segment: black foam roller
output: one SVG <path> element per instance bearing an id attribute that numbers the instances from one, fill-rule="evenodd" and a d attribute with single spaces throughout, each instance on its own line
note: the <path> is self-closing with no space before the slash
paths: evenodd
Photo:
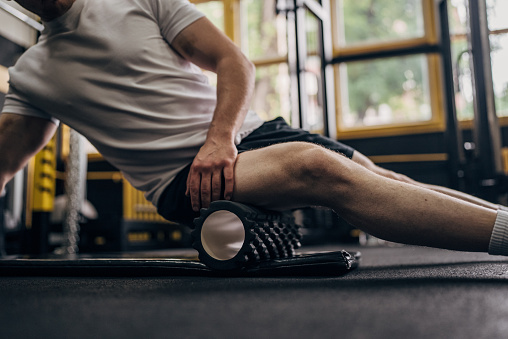
<path id="1" fill-rule="evenodd" d="M 200 216 L 194 220 L 195 229 L 192 233 L 193 239 L 193 247 L 198 251 L 200 261 L 212 269 L 221 270 L 242 270 L 256 265 L 263 261 L 268 261 L 276 259 L 283 259 L 293 257 L 296 249 L 300 247 L 299 239 L 301 239 L 300 228 L 295 222 L 291 214 L 264 210 L 256 207 L 229 201 L 216 201 L 211 203 L 210 208 L 200 210 Z M 211 246 L 208 238 L 208 228 L 224 229 L 224 238 L 235 238 L 227 232 L 240 233 L 236 228 L 233 232 L 228 226 L 222 224 L 219 216 L 228 215 L 226 219 L 235 223 L 240 223 L 243 228 L 243 243 L 239 244 L 233 242 L 224 244 L 225 247 L 232 247 L 232 249 L 216 249 L 222 244 Z M 234 253 L 230 255 L 216 255 L 220 252 Z M 222 237 L 220 229 L 215 237 Z M 237 218 L 231 217 L 233 214 Z M 203 231 L 204 226 L 207 230 Z"/>

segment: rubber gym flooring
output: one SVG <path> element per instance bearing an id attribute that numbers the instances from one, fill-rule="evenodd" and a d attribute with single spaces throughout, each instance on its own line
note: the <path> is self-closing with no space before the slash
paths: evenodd
<path id="1" fill-rule="evenodd" d="M 0 338 L 6 338 L 292 338 L 508 338 L 508 258 L 496 257 L 475 253 L 463 253 L 417 247 L 350 247 L 340 246 L 317 249 L 360 251 L 363 257 L 358 268 L 343 276 L 220 277 L 175 275 L 117 276 L 0 276 Z"/>

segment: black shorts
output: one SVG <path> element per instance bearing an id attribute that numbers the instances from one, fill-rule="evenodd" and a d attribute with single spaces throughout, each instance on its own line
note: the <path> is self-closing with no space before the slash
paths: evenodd
<path id="1" fill-rule="evenodd" d="M 241 141 L 237 148 L 239 153 L 272 145 L 287 142 L 301 141 L 302 142 L 309 142 L 321 145 L 326 148 L 339 152 L 350 158 L 353 156 L 354 149 L 337 141 L 318 134 L 313 134 L 301 129 L 296 129 L 291 127 L 285 122 L 283 118 L 279 117 L 271 121 L 266 122 Z M 193 219 L 200 215 L 192 210 L 190 198 L 185 195 L 187 177 L 190 170 L 191 164 L 190 164 L 179 172 L 175 178 L 162 194 L 159 200 L 158 207 L 158 213 L 168 220 L 188 225 L 192 225 Z"/>

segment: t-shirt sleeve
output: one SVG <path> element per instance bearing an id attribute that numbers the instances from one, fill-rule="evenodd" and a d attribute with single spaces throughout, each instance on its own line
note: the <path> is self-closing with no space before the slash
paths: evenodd
<path id="1" fill-rule="evenodd" d="M 187 0 L 155 0 L 155 7 L 154 9 L 156 18 L 159 24 L 162 35 L 170 44 L 176 36 L 186 27 L 198 19 L 204 16 L 204 14 L 197 10 L 194 4 L 192 4 Z"/>
<path id="2" fill-rule="evenodd" d="M 52 116 L 28 103 L 18 91 L 12 86 L 11 86 L 6 96 L 4 106 L 2 110 L 3 113 L 10 113 L 40 118 L 52 121 L 53 123 L 57 125 L 59 124 L 59 120 L 52 117 Z"/>

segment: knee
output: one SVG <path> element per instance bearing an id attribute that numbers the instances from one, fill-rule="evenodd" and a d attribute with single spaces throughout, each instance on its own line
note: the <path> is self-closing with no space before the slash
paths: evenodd
<path id="1" fill-rule="evenodd" d="M 322 183 L 329 183 L 333 182 L 335 184 L 340 183 L 345 184 L 349 182 L 353 179 L 354 172 L 351 167 L 352 161 L 346 157 L 340 154 L 317 145 L 308 143 L 303 145 L 299 145 L 299 149 L 294 153 L 293 162 L 293 174 L 296 179 L 303 184 L 308 185 L 318 185 Z"/>
<path id="2" fill-rule="evenodd" d="M 416 184 L 418 185 L 419 183 L 405 175 L 389 170 L 377 166 L 376 165 L 374 170 L 372 170 L 373 172 L 387 178 L 406 183 L 411 184 Z"/>

